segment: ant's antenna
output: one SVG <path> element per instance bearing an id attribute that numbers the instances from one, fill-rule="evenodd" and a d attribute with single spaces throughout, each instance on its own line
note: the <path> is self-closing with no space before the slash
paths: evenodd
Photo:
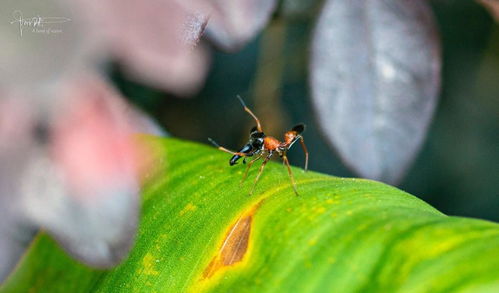
<path id="1" fill-rule="evenodd" d="M 253 112 L 248 108 L 243 100 L 240 95 L 236 95 L 237 99 L 238 98 L 242 105 L 245 111 L 248 113 L 253 117 L 257 124 L 257 129 L 259 132 L 263 132 L 260 121 L 259 120 Z"/>
<path id="2" fill-rule="evenodd" d="M 212 139 L 208 137 L 208 141 L 214 145 L 214 146 L 218 148 L 221 146 Z"/>

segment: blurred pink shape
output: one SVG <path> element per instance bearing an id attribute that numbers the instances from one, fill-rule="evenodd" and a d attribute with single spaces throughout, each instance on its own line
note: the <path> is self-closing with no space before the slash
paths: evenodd
<path id="1" fill-rule="evenodd" d="M 138 113 L 124 103 L 116 92 L 97 76 L 85 74 L 63 81 L 54 99 L 61 102 L 50 109 L 60 115 L 42 116 L 35 112 L 30 113 L 31 109 L 27 103 L 30 97 L 0 100 L 0 112 L 5 114 L 0 121 L 0 137 L 11 139 L 8 143 L 0 144 L 0 214 L 4 215 L 0 229 L 0 281 L 12 269 L 33 234 L 33 229 L 42 228 L 54 236 L 69 253 L 86 264 L 101 267 L 109 267 L 118 264 L 128 252 L 133 243 L 138 219 L 139 176 L 137 168 L 149 159 L 137 154 L 138 150 L 133 133 L 142 132 L 155 132 Z M 41 140 L 34 134 L 41 124 L 45 129 L 45 138 Z"/>
<path id="2" fill-rule="evenodd" d="M 194 47 L 193 42 L 187 40 L 199 39 L 203 31 L 203 26 L 199 26 L 198 30 L 188 30 L 186 26 L 195 13 L 200 13 L 196 9 L 208 9 L 207 5 L 202 8 L 196 1 L 154 0 L 137 1 L 131 0 L 81 0 L 77 2 L 82 8 L 86 21 L 91 33 L 94 33 L 96 38 L 100 39 L 103 50 L 126 65 L 126 70 L 135 78 L 160 88 L 180 93 L 193 93 L 201 86 L 207 70 L 208 60 L 206 52 L 201 48 Z M 187 33 L 192 34 L 186 39 Z"/>
<path id="3" fill-rule="evenodd" d="M 32 33 L 27 26 L 24 34 L 20 36 L 19 27 L 15 23 L 0 26 L 0 41 L 3 45 L 0 55 L 0 63 L 4 65 L 0 70 L 0 87 L 8 87 L 14 85 L 29 87 L 35 84 L 49 83 L 84 69 L 94 70 L 110 59 L 121 63 L 123 70 L 136 79 L 167 91 L 185 95 L 195 93 L 203 84 L 209 62 L 208 51 L 203 43 L 199 41 L 206 27 L 209 33 L 208 37 L 221 48 L 232 51 L 241 47 L 253 38 L 265 26 L 276 6 L 276 0 L 145 0 L 141 1 L 127 0 L 79 0 L 75 1 L 47 0 L 42 9 L 27 2 L 8 1 L 0 7 L 0 17 L 12 20 L 14 10 L 27 19 L 38 15 L 45 16 L 54 16 L 66 19 L 64 23 L 52 24 L 54 29 L 61 29 L 61 33 L 43 34 Z"/>
<path id="4" fill-rule="evenodd" d="M 217 46 L 228 51 L 237 50 L 253 39 L 256 35 L 268 22 L 276 6 L 276 0 L 216 0 L 212 1 L 190 0 L 186 1 L 176 0 L 146 0 L 142 1 L 126 0 L 80 0 L 79 2 L 93 31 L 97 33 L 110 54 L 125 64 L 127 70 L 133 77 L 158 87 L 179 93 L 193 93 L 202 85 L 207 69 L 208 62 L 207 53 L 203 45 L 198 43 L 207 24 L 208 36 Z"/>
<path id="5" fill-rule="evenodd" d="M 219 47 L 227 51 L 234 51 L 239 49 L 252 39 L 265 27 L 276 7 L 278 1 L 272 0 L 213 0 L 213 9 L 207 27 L 207 33 L 209 38 Z"/>
<path id="6" fill-rule="evenodd" d="M 140 130 L 132 128 L 132 124 L 127 122 L 134 117 L 124 111 L 125 107 L 118 94 L 101 81 L 93 77 L 84 77 L 64 83 L 60 93 L 62 98 L 60 107 L 58 111 L 61 115 L 54 117 L 52 155 L 54 160 L 62 166 L 67 179 L 74 192 L 78 192 L 87 196 L 92 196 L 94 190 L 105 188 L 115 182 L 135 181 L 136 176 L 134 159 L 136 159 L 133 141 L 131 141 L 131 134 Z"/>
<path id="7" fill-rule="evenodd" d="M 62 17 L 70 20 L 64 23 L 62 35 L 18 34 L 16 26 L 0 26 L 0 42 L 5 45 L 0 52 L 0 61 L 5 67 L 0 68 L 0 213 L 3 217 L 0 223 L 0 283 L 14 266 L 37 229 L 42 228 L 52 234 L 68 252 L 81 261 L 94 266 L 107 267 L 117 264 L 128 252 L 133 242 L 138 218 L 139 168 L 147 168 L 148 159 L 135 145 L 132 135 L 137 132 L 157 133 L 161 131 L 143 115 L 126 105 L 119 96 L 96 72 L 100 64 L 109 59 L 117 59 L 126 71 L 137 79 L 162 89 L 180 94 L 192 94 L 202 86 L 209 64 L 208 53 L 200 39 L 207 23 L 211 23 L 210 33 L 221 47 L 232 50 L 251 40 L 265 24 L 275 6 L 276 1 L 250 0 L 183 1 L 179 0 L 80 0 L 72 2 L 60 0 L 47 0 L 42 11 L 36 11 L 29 3 L 10 1 L 0 4 L 0 16 L 20 8 L 27 17 L 39 14 Z"/>
<path id="8" fill-rule="evenodd" d="M 26 144 L 30 137 L 26 134 L 33 128 L 32 111 L 26 101 L 13 93 L 6 93 L 5 91 L 0 93 L 3 97 L 0 101 L 0 154 L 11 148 L 15 148 L 21 144 Z M 5 97 L 9 95 L 9 99 Z"/>

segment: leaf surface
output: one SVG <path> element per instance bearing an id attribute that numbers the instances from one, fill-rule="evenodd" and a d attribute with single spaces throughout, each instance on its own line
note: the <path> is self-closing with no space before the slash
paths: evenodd
<path id="1" fill-rule="evenodd" d="M 135 246 L 125 262 L 111 271 L 92 270 L 72 260 L 46 234 L 39 235 L 15 271 L 3 286 L 2 292 L 331 292 L 490 292 L 499 290 L 499 225 L 486 221 L 446 216 L 415 197 L 387 185 L 369 180 L 338 178 L 293 168 L 300 196 L 295 196 L 287 177 L 287 172 L 281 164 L 269 163 L 253 196 L 247 196 L 257 170 L 254 166 L 246 183 L 239 186 L 245 165 L 228 166 L 229 155 L 205 146 L 172 139 L 143 138 L 155 148 L 157 169 L 144 187 L 141 223 Z"/>

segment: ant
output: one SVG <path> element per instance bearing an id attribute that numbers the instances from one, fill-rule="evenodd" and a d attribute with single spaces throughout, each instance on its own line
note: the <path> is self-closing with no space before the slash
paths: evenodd
<path id="1" fill-rule="evenodd" d="M 229 162 L 230 166 L 235 165 L 239 159 L 243 158 L 244 165 L 248 157 L 257 156 L 249 162 L 244 175 L 241 181 L 241 185 L 247 177 L 250 167 L 259 159 L 264 158 L 249 195 L 252 195 L 265 166 L 272 156 L 277 153 L 287 167 L 288 172 L 294 192 L 298 195 L 294 178 L 286 152 L 292 147 L 295 142 L 299 141 L 305 154 L 305 165 L 304 170 L 307 171 L 308 167 L 308 160 L 309 154 L 305 145 L 304 140 L 301 134 L 305 131 L 305 124 L 298 124 L 284 134 L 284 141 L 282 142 L 275 138 L 264 134 L 260 121 L 246 105 L 238 94 L 237 97 L 241 103 L 245 111 L 251 115 L 255 121 L 257 125 L 250 130 L 249 141 L 237 152 L 226 149 L 218 144 L 210 138 L 207 139 L 216 147 L 220 150 L 229 153 L 233 155 Z"/>

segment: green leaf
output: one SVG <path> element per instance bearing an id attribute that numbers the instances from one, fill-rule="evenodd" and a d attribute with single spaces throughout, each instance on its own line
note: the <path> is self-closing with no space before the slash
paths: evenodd
<path id="1" fill-rule="evenodd" d="M 387 185 L 369 180 L 338 178 L 293 168 L 300 196 L 295 195 L 290 185 L 286 169 L 279 163 L 268 164 L 253 196 L 247 196 L 259 167 L 254 166 L 242 187 L 239 183 L 245 168 L 242 164 L 229 167 L 229 155 L 208 147 L 172 139 L 147 138 L 142 139 L 155 148 L 157 172 L 149 174 L 149 180 L 143 190 L 142 218 L 135 246 L 124 263 L 110 271 L 90 269 L 69 258 L 48 235 L 40 234 L 29 249 L 15 271 L 2 287 L 2 292 L 157 292 L 375 292 L 499 292 L 499 225 L 486 221 L 446 216 L 415 197 Z"/>

